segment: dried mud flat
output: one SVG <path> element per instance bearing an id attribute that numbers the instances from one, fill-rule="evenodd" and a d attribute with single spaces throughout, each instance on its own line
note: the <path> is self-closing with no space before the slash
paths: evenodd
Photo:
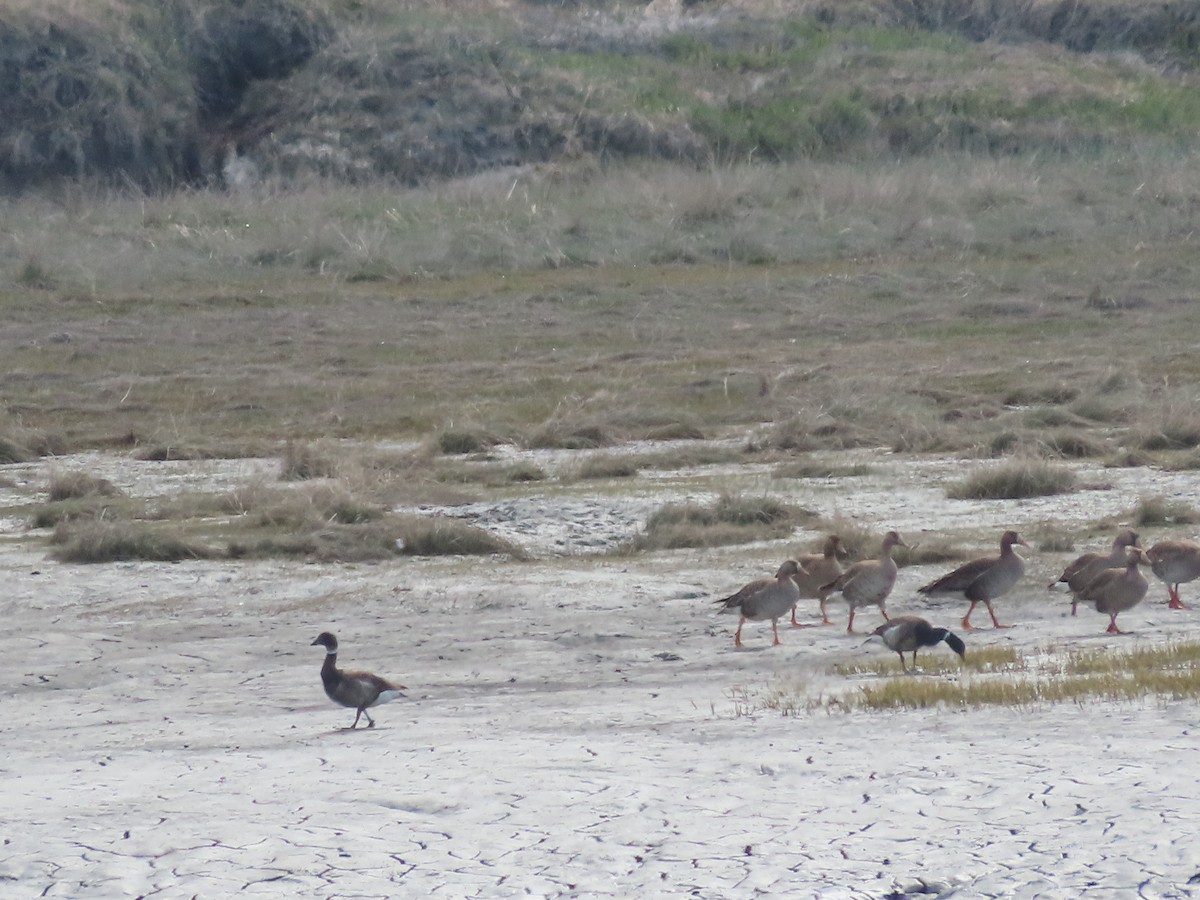
<path id="1" fill-rule="evenodd" d="M 0 553 L 7 640 L 1 667 L 4 813 L 0 895 L 16 897 L 271 897 L 746 896 L 1200 897 L 1200 784 L 1196 776 L 1199 714 L 1192 703 L 1161 700 L 876 713 L 807 712 L 786 716 L 736 700 L 772 686 L 831 696 L 863 681 L 831 674 L 829 664 L 887 653 L 836 627 L 787 629 L 774 649 L 767 626 L 747 625 L 745 650 L 732 647 L 733 618 L 714 616 L 709 600 L 764 572 L 813 533 L 779 544 L 621 558 L 587 554 L 632 527 L 653 504 L 694 489 L 684 482 L 638 478 L 622 495 L 529 496 L 463 512 L 542 551 L 536 560 L 400 559 L 372 566 L 219 561 L 78 566 L 58 564 L 21 539 L 23 522 L 4 519 Z M 1114 517 L 1148 493 L 1196 499 L 1200 476 L 1139 469 L 1082 471 L 1082 477 L 1112 486 L 1034 502 L 947 502 L 941 487 L 962 472 L 962 461 L 873 454 L 871 476 L 788 482 L 789 500 L 907 536 L 948 532 L 989 551 L 997 529 Z M 1162 586 L 1121 620 L 1131 636 L 1105 636 L 1103 618 L 1086 609 L 1071 619 L 1064 599 L 1044 589 L 1069 555 L 1037 553 L 1020 587 L 996 606 L 1013 629 L 973 631 L 968 646 L 1011 644 L 1029 655 L 1065 645 L 1127 647 L 1200 636 L 1200 610 L 1168 611 Z M 308 645 L 323 628 L 339 634 L 343 665 L 368 668 L 408 684 L 408 697 L 375 710 L 378 728 L 346 731 L 354 713 L 328 703 L 318 681 L 321 651 Z M 86 467 L 126 488 L 139 479 L 239 479 L 262 470 L 261 461 L 155 464 L 89 456 Z M 918 599 L 914 589 L 943 567 L 903 569 L 889 608 L 954 623 L 962 608 Z M 44 464 L 3 467 L 20 488 L 46 482 Z M 750 486 L 766 476 L 748 469 L 728 475 Z"/>

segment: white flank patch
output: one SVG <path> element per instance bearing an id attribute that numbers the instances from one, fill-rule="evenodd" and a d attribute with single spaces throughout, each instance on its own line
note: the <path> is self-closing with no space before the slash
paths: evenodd
<path id="1" fill-rule="evenodd" d="M 400 690 L 386 690 L 381 693 L 375 702 L 370 705 L 372 706 L 377 706 L 391 701 L 403 695 Z"/>

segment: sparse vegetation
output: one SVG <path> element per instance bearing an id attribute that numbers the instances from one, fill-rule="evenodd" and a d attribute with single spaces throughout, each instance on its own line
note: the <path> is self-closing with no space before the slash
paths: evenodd
<path id="1" fill-rule="evenodd" d="M 1048 648 L 1045 656 L 1032 657 L 1008 647 L 969 648 L 965 663 L 950 655 L 931 650 L 921 653 L 919 673 L 900 674 L 899 658 L 833 666 L 831 672 L 844 677 L 873 677 L 883 679 L 878 683 L 862 683 L 855 689 L 826 696 L 812 696 L 805 684 L 770 684 L 758 691 L 743 686 L 733 691 L 734 715 L 746 715 L 763 708 L 788 716 L 820 709 L 831 711 L 910 709 L 944 706 L 976 708 L 986 706 L 1023 706 L 1048 703 L 1133 700 L 1153 696 L 1181 699 L 1200 698 L 1200 642 L 1174 642 L 1163 645 L 1130 649 L 1081 650 Z"/>

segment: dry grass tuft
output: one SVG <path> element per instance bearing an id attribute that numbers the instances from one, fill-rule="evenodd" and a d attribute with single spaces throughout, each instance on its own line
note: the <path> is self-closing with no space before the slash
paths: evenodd
<path id="1" fill-rule="evenodd" d="M 294 441 L 287 441 L 281 460 L 280 479 L 286 481 L 297 481 L 337 477 L 337 466 L 331 453 L 312 444 Z"/>
<path id="2" fill-rule="evenodd" d="M 1160 495 L 1142 498 L 1128 517 L 1135 525 L 1142 527 L 1193 524 L 1200 522 L 1200 511 L 1183 499 L 1169 499 Z"/>
<path id="3" fill-rule="evenodd" d="M 620 552 L 634 552 L 691 547 L 710 547 L 788 537 L 797 525 L 814 519 L 814 513 L 769 497 L 747 497 L 724 495 L 713 504 L 670 503 L 660 508 L 648 518 L 644 532 L 622 547 Z"/>
<path id="4" fill-rule="evenodd" d="M 463 555 L 479 556 L 504 555 L 516 559 L 526 559 L 527 555 L 523 549 L 514 543 L 485 530 L 456 519 L 444 517 L 404 517 L 398 520 L 399 537 L 397 545 L 402 553 L 419 556 Z"/>
<path id="5" fill-rule="evenodd" d="M 48 500 L 53 502 L 94 497 L 120 497 L 125 495 L 111 481 L 80 471 L 55 473 L 51 475 L 48 486 Z"/>
<path id="6" fill-rule="evenodd" d="M 947 488 L 946 495 L 951 499 L 1018 499 L 1067 493 L 1075 489 L 1076 483 L 1075 475 L 1068 469 L 1035 460 L 1017 460 L 999 466 L 978 471 L 962 481 Z"/>
<path id="7" fill-rule="evenodd" d="M 99 563 L 134 560 L 157 561 L 174 561 L 211 558 L 217 555 L 211 548 L 188 540 L 179 535 L 155 527 L 122 521 L 93 521 L 84 523 L 62 522 L 56 528 L 51 541 L 56 545 L 53 555 L 58 561 L 72 563 Z"/>
<path id="8" fill-rule="evenodd" d="M 581 463 L 575 473 L 576 477 L 582 480 L 593 480 L 619 478 L 627 478 L 637 476 L 640 470 L 638 460 L 631 456 L 625 455 L 599 455 L 590 457 Z"/>
<path id="9" fill-rule="evenodd" d="M 445 429 L 436 436 L 436 444 L 439 452 L 446 455 L 464 455 L 484 452 L 500 442 L 499 438 L 483 429 L 469 428 L 460 428 L 456 429 Z"/>
<path id="10" fill-rule="evenodd" d="M 797 460 L 782 463 L 776 466 L 771 474 L 777 478 L 810 479 L 825 479 L 866 476 L 872 474 L 876 471 L 875 467 L 865 463 L 839 464 L 825 461 L 805 460 Z"/>
<path id="11" fill-rule="evenodd" d="M 443 464 L 435 466 L 432 476 L 441 482 L 463 484 L 478 484 L 491 487 L 544 481 L 549 477 L 546 471 L 534 463 L 523 460 L 508 464 L 461 464 L 457 465 Z"/>

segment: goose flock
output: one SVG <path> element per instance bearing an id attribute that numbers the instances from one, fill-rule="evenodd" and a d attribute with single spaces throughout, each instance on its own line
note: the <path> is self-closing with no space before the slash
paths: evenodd
<path id="1" fill-rule="evenodd" d="M 877 639 L 899 655 L 906 670 L 904 653 L 912 652 L 914 665 L 917 650 L 943 642 L 965 659 L 965 646 L 959 636 L 916 615 L 889 617 L 885 604 L 896 582 L 898 568 L 892 556 L 895 546 L 909 547 L 897 531 L 887 531 L 877 558 L 864 560 L 843 569 L 838 557 L 844 548 L 840 535 L 827 536 L 821 554 L 800 554 L 782 564 L 774 578 L 754 580 L 720 601 L 722 611 L 742 614 L 735 635 L 735 646 L 742 647 L 742 627 L 746 621 L 771 621 L 775 645 L 780 644 L 777 621 L 791 609 L 792 625 L 806 627 L 795 618 L 798 600 L 814 597 L 820 604 L 821 624 L 831 624 L 826 601 L 839 593 L 848 606 L 847 633 L 854 634 L 855 611 L 864 606 L 877 606 L 884 620 L 867 639 Z M 1117 616 L 1142 602 L 1150 586 L 1140 567 L 1145 566 L 1168 587 L 1170 609 L 1184 608 L 1179 586 L 1200 577 L 1200 543 L 1186 540 L 1164 540 L 1147 549 L 1141 548 L 1139 536 L 1131 529 L 1120 530 L 1107 553 L 1089 552 L 1072 561 L 1050 588 L 1065 585 L 1072 595 L 1071 615 L 1082 602 L 1109 616 L 1108 633 L 1123 633 L 1117 625 Z M 1030 545 L 1015 531 L 1007 530 L 1001 535 L 999 555 L 973 559 L 918 589 L 918 593 L 927 597 L 957 597 L 970 604 L 960 623 L 963 630 L 973 629 L 970 618 L 977 605 L 983 603 L 996 629 L 1011 627 L 1000 623 L 992 603 L 1012 590 L 1025 574 L 1025 563 L 1014 547 Z"/>
<path id="2" fill-rule="evenodd" d="M 944 643 L 963 660 L 967 649 L 960 636 L 917 615 L 888 616 L 885 605 L 897 579 L 898 567 L 893 557 L 894 547 L 909 547 L 897 530 L 884 534 L 878 556 L 843 567 L 838 557 L 845 553 L 842 538 L 834 533 L 826 537 L 820 554 L 800 554 L 783 562 L 773 577 L 755 579 L 717 602 L 720 612 L 740 615 L 734 635 L 734 646 L 741 648 L 744 623 L 771 621 L 774 646 L 781 644 L 778 628 L 779 619 L 790 613 L 793 626 L 809 627 L 795 618 L 800 599 L 818 599 L 822 625 L 831 625 L 826 602 L 839 593 L 848 606 L 847 633 L 854 634 L 855 613 L 860 607 L 876 606 L 885 621 L 868 635 L 899 655 L 903 669 L 909 670 L 905 654 L 910 653 L 915 667 L 918 650 Z M 1150 584 L 1140 569 L 1145 566 L 1168 587 L 1170 609 L 1185 608 L 1180 597 L 1180 586 L 1200 577 L 1200 543 L 1186 540 L 1164 540 L 1147 549 L 1141 548 L 1139 536 L 1131 529 L 1120 530 L 1107 553 L 1089 552 L 1072 561 L 1050 588 L 1065 585 L 1072 595 L 1071 615 L 1082 602 L 1109 616 L 1108 632 L 1121 634 L 1116 617 L 1142 602 Z M 999 555 L 973 559 L 918 589 L 926 597 L 958 597 L 969 604 L 960 627 L 971 630 L 970 616 L 978 604 L 984 604 L 996 629 L 1011 627 L 1000 623 L 992 603 L 1013 589 L 1024 575 L 1025 563 L 1014 547 L 1028 545 L 1016 531 L 1008 530 L 1001 535 Z M 311 645 L 325 647 L 326 654 L 320 673 L 325 693 L 334 703 L 357 710 L 351 729 L 365 716 L 368 729 L 376 724 L 367 710 L 403 696 L 404 686 L 370 672 L 337 668 L 338 640 L 331 632 L 321 632 Z"/>

